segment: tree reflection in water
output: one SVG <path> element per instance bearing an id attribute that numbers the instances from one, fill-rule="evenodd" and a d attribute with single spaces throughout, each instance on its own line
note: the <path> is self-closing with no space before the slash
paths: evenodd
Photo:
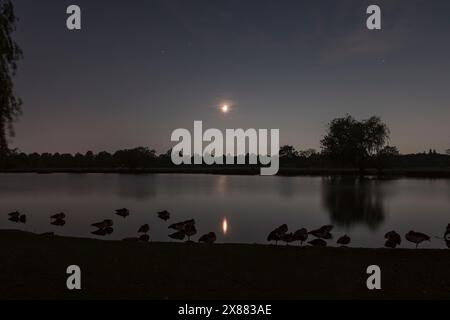
<path id="1" fill-rule="evenodd" d="M 322 194 L 324 206 L 329 213 L 331 221 L 338 226 L 342 226 L 349 228 L 359 224 L 366 224 L 370 229 L 374 230 L 378 228 L 383 221 L 385 216 L 384 203 L 384 196 L 382 186 L 387 181 L 381 180 L 375 180 L 359 177 L 341 176 L 343 177 L 327 177 L 322 179 Z"/>

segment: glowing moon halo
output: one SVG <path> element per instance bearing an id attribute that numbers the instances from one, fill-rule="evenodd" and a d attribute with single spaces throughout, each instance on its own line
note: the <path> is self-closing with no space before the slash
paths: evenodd
<path id="1" fill-rule="evenodd" d="M 220 108 L 223 113 L 227 113 L 229 110 L 229 106 L 226 104 L 225 104 L 220 107 L 222 108 Z"/>

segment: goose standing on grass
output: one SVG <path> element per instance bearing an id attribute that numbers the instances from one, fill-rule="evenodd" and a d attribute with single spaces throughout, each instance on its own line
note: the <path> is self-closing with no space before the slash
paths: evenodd
<path id="1" fill-rule="evenodd" d="M 401 236 L 395 231 L 389 231 L 391 232 L 387 232 L 384 237 L 387 239 L 385 243 L 385 247 L 392 248 L 396 248 L 396 246 L 401 244 Z"/>
<path id="2" fill-rule="evenodd" d="M 284 234 L 287 233 L 288 229 L 288 226 L 285 224 L 282 225 L 276 228 L 268 234 L 267 241 L 272 242 L 270 241 L 275 241 L 275 242 L 277 246 L 278 241 L 281 241 Z"/>
<path id="3" fill-rule="evenodd" d="M 410 230 L 405 236 L 406 239 L 411 242 L 416 244 L 416 250 L 418 247 L 418 245 L 424 241 L 430 241 L 430 237 L 427 235 L 423 233 L 417 232 Z"/>
<path id="4" fill-rule="evenodd" d="M 165 221 L 168 221 L 166 220 L 170 219 L 170 213 L 166 210 L 162 210 L 164 211 L 157 212 L 159 218 Z"/>
<path id="5" fill-rule="evenodd" d="M 117 210 L 116 209 L 115 213 L 120 216 L 124 218 L 130 215 L 130 214 L 129 210 L 125 208 L 122 208 Z"/>
<path id="6" fill-rule="evenodd" d="M 337 244 L 339 244 L 344 247 L 345 246 L 346 246 L 351 242 L 351 238 L 347 235 L 343 235 L 345 236 L 342 236 L 337 240 Z"/>
<path id="7" fill-rule="evenodd" d="M 194 219 L 190 219 L 185 221 L 176 223 L 169 225 L 168 229 L 173 229 L 178 231 L 174 233 L 169 235 L 170 238 L 177 240 L 183 240 L 187 235 L 188 237 L 188 241 L 190 241 L 190 237 L 196 234 L 198 232 L 197 231 L 195 227 L 195 221 Z"/>
<path id="8" fill-rule="evenodd" d="M 216 234 L 213 232 L 209 232 L 209 233 L 204 235 L 200 237 L 198 241 L 201 242 L 208 244 L 213 244 L 216 240 Z"/>
<path id="9" fill-rule="evenodd" d="M 304 241 L 305 242 L 308 238 L 308 232 L 306 228 L 302 228 L 294 232 L 294 237 L 295 241 L 299 241 L 300 242 L 300 246 L 302 246 Z"/>

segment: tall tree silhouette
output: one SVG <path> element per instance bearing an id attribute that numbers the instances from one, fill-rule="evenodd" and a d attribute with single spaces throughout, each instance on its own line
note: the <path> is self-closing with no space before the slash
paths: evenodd
<path id="1" fill-rule="evenodd" d="M 328 126 L 328 132 L 321 141 L 322 150 L 324 155 L 329 157 L 334 162 L 342 166 L 357 166 L 363 170 L 364 162 L 367 158 L 376 154 L 384 147 L 389 137 L 389 128 L 377 117 L 372 117 L 366 120 L 360 121 L 355 120 L 352 116 L 348 115 L 342 118 L 337 118 L 331 121 Z"/>
<path id="2" fill-rule="evenodd" d="M 12 34 L 15 29 L 16 18 L 13 5 L 10 0 L 0 0 L 0 162 L 4 158 L 8 151 L 8 145 L 7 136 L 14 136 L 13 126 L 13 122 L 20 113 L 21 100 L 16 96 L 12 79 L 17 69 L 17 61 L 21 59 L 22 55 L 21 49 L 12 38 Z"/>

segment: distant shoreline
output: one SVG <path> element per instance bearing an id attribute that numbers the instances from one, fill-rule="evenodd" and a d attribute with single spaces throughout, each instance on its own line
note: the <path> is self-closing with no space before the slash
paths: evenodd
<path id="1" fill-rule="evenodd" d="M 203 174 L 226 175 L 260 175 L 260 168 L 238 167 L 222 167 L 218 168 L 201 166 L 203 167 L 170 167 L 140 168 L 64 168 L 22 169 L 0 169 L 0 173 L 32 173 L 43 174 L 62 173 L 85 174 L 93 173 L 114 174 Z M 358 169 L 346 168 L 286 168 L 279 168 L 278 176 L 372 176 L 389 178 L 404 177 L 427 178 L 450 178 L 450 167 L 407 168 L 398 168 L 378 170 L 379 169 L 365 169 L 362 174 Z"/>
<path id="2" fill-rule="evenodd" d="M 54 236 L 42 236 L 22 231 L 0 230 L 0 259 L 2 266 L 0 277 L 0 299 L 250 299 L 448 299 L 450 287 L 450 260 L 449 249 L 374 249 L 270 245 L 242 244 L 218 244 L 210 245 L 194 243 L 156 242 L 149 243 L 118 241 L 112 241 Z M 77 264 L 82 272 L 82 291 L 69 291 L 66 287 L 66 267 Z M 374 264 L 379 265 L 382 271 L 382 290 L 367 290 L 367 267 Z"/>

